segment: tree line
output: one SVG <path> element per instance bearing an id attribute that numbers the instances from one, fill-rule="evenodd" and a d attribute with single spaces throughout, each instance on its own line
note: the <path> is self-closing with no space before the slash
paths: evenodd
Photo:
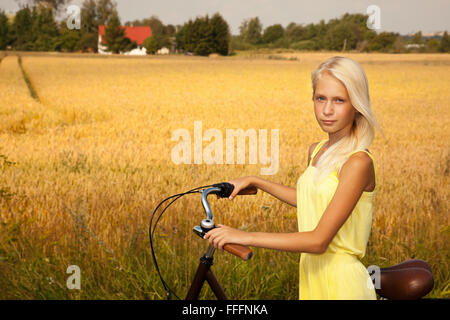
<path id="1" fill-rule="evenodd" d="M 311 23 L 307 25 L 290 22 L 285 29 L 281 24 L 275 24 L 264 28 L 258 17 L 251 18 L 243 21 L 239 28 L 240 34 L 232 39 L 233 48 L 240 50 L 263 48 L 279 48 L 310 51 L 323 50 L 343 51 L 350 50 L 361 52 L 386 52 L 397 53 L 413 51 L 418 52 L 450 52 L 450 40 L 446 30 L 441 39 L 435 38 L 425 39 L 420 31 L 410 37 L 393 32 L 385 32 L 377 33 L 367 27 L 368 16 L 361 14 L 346 14 L 338 18 L 329 20 L 326 24 L 323 19 L 318 24 Z M 407 44 L 417 44 L 419 49 L 407 49 Z"/>
<path id="2" fill-rule="evenodd" d="M 442 37 L 424 38 L 419 31 L 411 37 L 406 37 L 394 32 L 385 32 L 377 33 L 366 26 L 368 15 L 358 14 L 345 14 L 339 18 L 306 25 L 293 22 L 284 27 L 280 24 L 271 25 L 264 28 L 258 17 L 247 19 L 241 23 L 238 35 L 231 35 L 229 25 L 218 12 L 211 16 L 207 15 L 190 19 L 182 25 L 166 25 L 156 16 L 139 20 L 126 22 L 124 26 L 150 26 L 153 34 L 143 42 L 148 54 L 152 54 L 164 46 L 176 51 L 198 55 L 207 55 L 214 53 L 225 55 L 232 54 L 236 50 L 249 50 L 263 48 L 273 48 L 314 51 L 319 50 L 373 52 L 450 52 L 450 39 L 446 31 Z M 116 53 L 129 51 L 138 45 L 125 37 L 115 1 L 110 0 L 84 0 L 80 9 L 81 24 L 79 29 L 68 29 L 66 18 L 56 22 L 55 16 L 68 0 L 55 0 L 49 1 L 29 0 L 30 4 L 22 7 L 14 16 L 8 16 L 0 9 L 0 50 L 82 52 L 98 52 L 98 25 L 106 25 L 105 38 L 107 50 Z M 408 49 L 406 45 L 410 43 L 415 44 L 415 48 Z"/>

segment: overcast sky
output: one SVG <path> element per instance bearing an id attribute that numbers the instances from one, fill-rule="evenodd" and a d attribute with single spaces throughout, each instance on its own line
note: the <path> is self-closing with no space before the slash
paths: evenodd
<path id="1" fill-rule="evenodd" d="M 420 31 L 424 33 L 436 31 L 450 31 L 450 0 L 444 0 L 342 0 L 338 1 L 334 0 L 157 0 L 116 0 L 120 17 L 123 24 L 127 21 L 149 17 L 154 14 L 165 24 L 182 24 L 191 18 L 219 12 L 229 24 L 232 34 L 238 34 L 240 25 L 244 19 L 258 16 L 264 27 L 278 23 L 285 27 L 291 22 L 307 24 L 312 23 L 319 23 L 322 18 L 326 22 L 333 18 L 338 18 L 347 12 L 367 14 L 366 10 L 369 5 L 377 5 L 380 9 L 380 18 L 381 28 L 378 32 L 387 31 L 397 32 L 404 34 Z M 14 12 L 19 8 L 18 3 L 27 2 L 23 0 L 0 0 L 0 8 L 7 12 Z M 69 0 L 73 3 L 78 4 L 84 2 L 81 0 Z"/>

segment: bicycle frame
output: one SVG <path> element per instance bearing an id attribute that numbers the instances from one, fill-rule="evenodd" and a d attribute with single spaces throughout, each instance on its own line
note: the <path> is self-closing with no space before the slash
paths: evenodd
<path id="1" fill-rule="evenodd" d="M 210 244 L 205 254 L 200 258 L 200 262 L 189 290 L 185 299 L 188 300 L 197 300 L 205 280 L 206 280 L 216 297 L 220 300 L 226 300 L 228 299 L 224 291 L 211 269 L 210 269 L 213 264 L 213 256 L 215 249 Z"/>

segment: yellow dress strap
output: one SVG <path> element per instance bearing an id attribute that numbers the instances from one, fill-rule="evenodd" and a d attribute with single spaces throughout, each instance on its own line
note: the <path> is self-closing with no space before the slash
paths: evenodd
<path id="1" fill-rule="evenodd" d="M 315 156 L 326 141 L 328 141 L 328 139 L 323 139 L 325 140 L 320 141 L 316 146 L 314 149 L 312 154 L 311 157 L 309 165 L 311 165 L 313 160 Z"/>

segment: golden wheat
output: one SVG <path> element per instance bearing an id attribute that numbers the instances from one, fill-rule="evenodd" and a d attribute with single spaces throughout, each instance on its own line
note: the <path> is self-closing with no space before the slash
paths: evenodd
<path id="1" fill-rule="evenodd" d="M 0 269 L 0 284 L 5 287 L 0 297 L 27 298 L 162 298 L 161 287 L 149 259 L 147 230 L 149 215 L 159 201 L 170 195 L 203 185 L 227 180 L 246 175 L 260 175 L 261 165 L 237 165 L 173 164 L 170 150 L 177 144 L 170 139 L 174 130 L 184 128 L 193 133 L 194 120 L 203 121 L 203 129 L 279 129 L 280 167 L 275 175 L 262 177 L 293 187 L 306 167 L 307 151 L 310 144 L 326 137 L 315 120 L 311 98 L 310 72 L 321 62 L 333 55 L 349 56 L 360 62 L 368 75 L 373 110 L 386 136 L 378 135 L 369 150 L 374 154 L 378 171 L 379 190 L 375 199 L 374 222 L 365 263 L 386 266 L 414 257 L 425 259 L 432 265 L 436 281 L 431 297 L 449 297 L 449 217 L 448 213 L 450 149 L 449 140 L 450 56 L 435 54 L 371 54 L 303 53 L 295 55 L 296 60 L 268 59 L 265 55 L 214 59 L 190 57 L 138 58 L 86 58 L 75 55 L 49 56 L 23 56 L 23 65 L 41 99 L 40 103 L 32 99 L 24 82 L 15 56 L 7 56 L 0 62 L 0 153 L 15 164 L 3 162 L 0 184 L 3 191 L 1 200 Z M 233 257 L 217 254 L 218 278 L 229 286 L 233 298 L 297 298 L 298 255 L 255 248 L 255 259 L 249 264 L 235 262 Z M 166 275 L 178 290 L 186 289 L 204 244 L 190 231 L 204 216 L 197 196 L 177 201 L 161 221 L 159 252 Z M 297 230 L 296 209 L 281 203 L 269 195 L 260 193 L 254 197 L 238 197 L 231 203 L 225 200 L 211 200 L 217 222 L 253 231 L 290 232 Z M 90 286 L 80 293 L 71 293 L 65 286 L 65 268 L 70 264 L 80 264 Z M 21 258 L 28 273 L 20 274 L 11 266 Z M 242 283 L 231 282 L 229 274 L 249 275 Z M 292 58 L 294 54 L 279 54 L 286 59 Z M 51 277 L 51 283 L 40 284 L 47 277 Z M 30 262 L 35 260 L 35 269 L 29 269 Z"/>

